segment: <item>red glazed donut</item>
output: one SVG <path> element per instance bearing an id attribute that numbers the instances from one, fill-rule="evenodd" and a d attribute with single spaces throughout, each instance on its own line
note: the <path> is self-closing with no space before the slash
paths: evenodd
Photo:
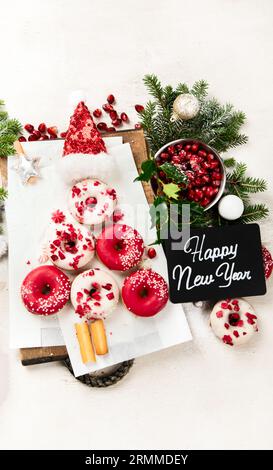
<path id="1" fill-rule="evenodd" d="M 168 287 L 162 276 L 150 269 L 140 269 L 126 278 L 122 288 L 122 295 L 123 301 L 128 310 L 137 315 L 143 317 L 150 317 L 155 315 L 164 308 L 169 298 Z"/>
<path id="2" fill-rule="evenodd" d="M 54 314 L 62 309 L 69 299 L 70 295 L 71 286 L 69 278 L 60 270 L 54 266 L 45 265 L 45 266 L 38 267 L 31 271 L 25 278 L 22 284 L 21 291 L 22 300 L 25 306 L 31 313 L 39 315 L 50 315 Z"/>
<path id="3" fill-rule="evenodd" d="M 137 264 L 140 260 L 144 251 L 144 243 L 140 234 L 133 228 L 124 224 L 115 224 L 105 228 L 98 238 L 96 247 L 98 256 L 101 260 L 109 269 L 114 270 L 124 271 L 128 270 Z"/>

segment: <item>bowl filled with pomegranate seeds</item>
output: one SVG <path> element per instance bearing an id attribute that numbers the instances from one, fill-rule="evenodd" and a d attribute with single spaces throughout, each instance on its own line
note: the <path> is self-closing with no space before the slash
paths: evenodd
<path id="1" fill-rule="evenodd" d="M 155 155 L 155 160 L 158 167 L 159 178 L 164 183 L 168 183 L 173 181 L 159 168 L 165 163 L 169 163 L 173 165 L 187 176 L 187 184 L 180 183 L 181 191 L 179 194 L 179 199 L 193 201 L 203 206 L 206 210 L 211 208 L 219 200 L 223 193 L 226 181 L 226 171 L 222 160 L 218 153 L 212 148 L 206 144 L 200 141 L 191 139 L 181 139 L 171 142 L 163 146 Z"/>

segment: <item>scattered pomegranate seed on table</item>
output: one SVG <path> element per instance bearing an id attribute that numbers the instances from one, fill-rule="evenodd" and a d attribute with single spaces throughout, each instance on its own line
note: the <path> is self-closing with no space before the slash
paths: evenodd
<path id="1" fill-rule="evenodd" d="M 41 133 L 45 133 L 47 130 L 45 123 L 40 123 L 38 127 L 38 131 Z"/>
<path id="2" fill-rule="evenodd" d="M 100 122 L 97 124 L 97 128 L 102 131 L 107 129 L 107 124 L 104 122 Z"/>
<path id="3" fill-rule="evenodd" d="M 111 120 L 113 121 L 117 119 L 118 117 L 117 111 L 113 110 L 114 111 L 110 111 L 109 115 Z"/>
<path id="4" fill-rule="evenodd" d="M 122 120 L 119 118 L 115 119 L 117 120 L 112 121 L 112 125 L 115 127 L 120 127 L 122 123 Z"/>
<path id="5" fill-rule="evenodd" d="M 136 123 L 134 127 L 136 128 L 134 129 L 141 129 L 142 127 L 141 123 Z"/>
<path id="6" fill-rule="evenodd" d="M 108 95 L 107 100 L 109 104 L 113 104 L 115 102 L 115 98 L 113 94 L 109 94 L 111 95 Z"/>
<path id="7" fill-rule="evenodd" d="M 41 132 L 37 130 L 33 130 L 33 133 L 32 134 L 36 135 L 38 139 L 41 137 Z"/>
<path id="8" fill-rule="evenodd" d="M 106 131 L 110 133 L 112 132 L 116 132 L 116 131 L 115 127 L 108 127 L 107 126 Z"/>
<path id="9" fill-rule="evenodd" d="M 100 118 L 102 114 L 102 113 L 101 109 L 98 108 L 93 111 L 93 116 L 97 118 Z"/>
<path id="10" fill-rule="evenodd" d="M 63 131 L 65 132 L 61 132 L 60 135 L 61 138 L 65 139 L 67 134 L 67 131 Z"/>
<path id="11" fill-rule="evenodd" d="M 115 223 L 121 220 L 124 216 L 124 215 L 121 211 L 120 209 L 116 209 L 113 214 L 112 219 L 113 217 L 113 222 Z"/>
<path id="12" fill-rule="evenodd" d="M 151 259 L 155 258 L 157 254 L 155 248 L 149 248 L 147 252 L 148 257 Z"/>
<path id="13" fill-rule="evenodd" d="M 38 140 L 38 136 L 35 134 L 30 134 L 29 138 L 28 136 L 28 141 L 37 141 Z"/>
<path id="14" fill-rule="evenodd" d="M 48 127 L 47 131 L 49 135 L 55 137 L 56 139 L 58 131 L 56 126 L 50 126 L 52 127 Z"/>
<path id="15" fill-rule="evenodd" d="M 144 110 L 144 106 L 142 105 L 137 104 L 135 105 L 135 109 L 138 113 L 142 113 Z"/>
<path id="16" fill-rule="evenodd" d="M 107 113 L 111 113 L 109 112 L 114 110 L 114 109 L 112 105 L 110 104 L 103 104 L 102 106 L 103 110 Z"/>
<path id="17" fill-rule="evenodd" d="M 43 135 L 39 138 L 40 141 L 49 140 L 49 136 L 45 134 Z"/>
<path id="18" fill-rule="evenodd" d="M 20 136 L 18 140 L 21 142 L 26 142 L 27 140 L 24 136 Z"/>
<path id="19" fill-rule="evenodd" d="M 124 122 L 128 122 L 129 120 L 128 115 L 124 112 L 122 112 L 120 116 L 121 120 Z"/>
<path id="20" fill-rule="evenodd" d="M 24 128 L 27 132 L 32 133 L 34 129 L 34 126 L 30 124 L 26 124 L 24 127 Z"/>

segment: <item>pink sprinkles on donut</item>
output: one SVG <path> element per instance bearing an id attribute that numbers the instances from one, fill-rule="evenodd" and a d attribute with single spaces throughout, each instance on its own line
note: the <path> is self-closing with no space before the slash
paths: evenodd
<path id="1" fill-rule="evenodd" d="M 156 272 L 150 269 L 141 269 L 134 274 L 136 275 L 132 275 L 127 278 L 128 280 L 129 278 L 132 291 L 133 291 L 143 285 L 146 287 L 152 288 L 156 296 L 161 300 L 165 299 L 168 294 L 168 288 L 166 283 L 162 277 Z"/>
<path id="2" fill-rule="evenodd" d="M 125 225 L 123 230 L 124 234 L 124 238 L 122 240 L 123 246 L 126 250 L 126 254 L 120 254 L 119 257 L 120 262 L 123 268 L 123 270 L 127 270 L 131 268 L 131 267 L 135 265 L 135 260 L 139 260 L 141 257 L 143 252 L 144 246 L 143 240 L 139 233 L 134 229 L 130 227 Z M 138 242 L 140 244 L 138 247 Z"/>
<path id="3" fill-rule="evenodd" d="M 49 315 L 54 314 L 61 310 L 69 299 L 71 285 L 68 277 L 57 268 L 52 266 L 41 266 L 43 267 L 36 268 L 28 274 L 23 282 L 21 289 L 21 293 L 22 299 L 27 309 L 32 313 L 46 316 Z M 40 278 L 44 276 L 44 286 Z M 54 285 L 51 283 L 54 279 Z"/>

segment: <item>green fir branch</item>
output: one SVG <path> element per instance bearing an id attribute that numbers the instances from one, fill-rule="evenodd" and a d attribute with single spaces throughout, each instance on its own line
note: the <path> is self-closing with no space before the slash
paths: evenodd
<path id="1" fill-rule="evenodd" d="M 266 218 L 269 214 L 269 210 L 265 204 L 252 204 L 254 205 L 249 205 L 245 206 L 244 212 L 240 220 L 243 223 L 250 223 L 258 221 Z"/>
<path id="2" fill-rule="evenodd" d="M 0 153 L 0 157 L 6 157 L 15 153 L 13 145 L 22 131 L 22 127 L 20 123 L 17 119 L 10 119 L 6 111 L 2 109 L 0 109 Z M 4 101 L 0 99 L 0 108 L 2 108 L 4 105 Z"/>
<path id="3" fill-rule="evenodd" d="M 7 197 L 8 193 L 6 189 L 2 187 L 0 187 L 0 201 L 4 201 Z"/>

